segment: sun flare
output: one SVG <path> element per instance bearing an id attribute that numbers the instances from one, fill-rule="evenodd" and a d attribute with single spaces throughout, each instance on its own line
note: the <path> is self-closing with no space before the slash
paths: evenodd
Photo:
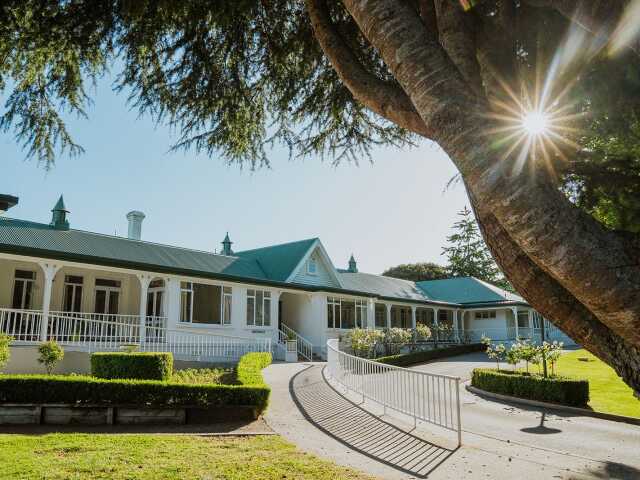
<path id="1" fill-rule="evenodd" d="M 546 133 L 549 126 L 548 118 L 544 112 L 533 110 L 535 111 L 526 112 L 522 117 L 522 122 L 521 120 L 522 127 L 526 132 L 528 134 L 532 136 L 542 135 Z"/>

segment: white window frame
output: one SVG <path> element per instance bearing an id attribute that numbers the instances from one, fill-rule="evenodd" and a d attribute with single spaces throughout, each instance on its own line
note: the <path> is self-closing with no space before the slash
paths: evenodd
<path id="1" fill-rule="evenodd" d="M 495 310 L 480 310 L 474 312 L 474 319 L 493 319 L 497 318 L 497 315 Z"/>
<path id="2" fill-rule="evenodd" d="M 327 328 L 331 330 L 337 330 L 341 329 L 341 306 L 342 300 L 338 297 L 327 297 L 327 307 L 332 306 L 333 314 L 333 325 L 329 326 L 327 323 Z M 337 308 L 337 316 L 336 313 L 336 306 Z M 328 314 L 328 308 L 327 310 L 327 316 Z M 337 318 L 338 322 L 335 322 Z"/>
<path id="3" fill-rule="evenodd" d="M 80 312 L 82 312 L 84 291 L 84 277 L 81 275 L 65 275 L 62 296 L 62 300 L 61 304 L 62 310 L 64 310 L 66 301 L 66 292 L 68 287 L 72 287 L 71 309 L 75 304 L 76 297 L 78 294 L 78 286 L 80 289 Z M 82 279 L 82 283 L 74 283 L 67 280 L 71 277 L 77 277 Z M 68 313 L 79 313 L 69 309 Z"/>
<path id="4" fill-rule="evenodd" d="M 271 311 L 272 299 L 271 292 L 267 290 L 253 289 L 247 289 L 247 302 L 245 319 L 246 327 L 271 328 L 272 324 Z M 258 302 L 257 298 L 259 293 L 262 293 L 261 317 L 258 316 Z M 253 302 L 253 314 L 251 320 L 249 317 L 249 302 L 250 298 Z M 268 319 L 268 323 L 264 321 Z"/>
<path id="5" fill-rule="evenodd" d="M 355 300 L 355 328 L 364 328 L 368 320 L 367 316 L 368 306 L 368 302 L 365 300 Z"/>
<path id="6" fill-rule="evenodd" d="M 312 255 L 311 255 L 307 261 L 307 273 L 308 275 L 317 276 L 318 274 L 318 263 L 316 258 Z"/>
<path id="7" fill-rule="evenodd" d="M 29 310 L 33 308 L 34 295 L 35 291 L 37 274 L 36 271 L 17 268 L 14 272 L 14 276 L 13 289 L 11 295 L 11 303 L 15 295 L 15 290 L 18 282 L 22 282 L 24 284 L 23 286 L 21 302 L 22 308 L 24 310 Z M 32 278 L 29 279 L 25 278 L 17 278 L 17 271 L 32 273 Z M 30 305 L 25 305 L 25 299 L 28 285 L 30 285 Z"/>
<path id="8" fill-rule="evenodd" d="M 342 328 L 342 319 L 341 314 L 343 301 L 354 303 L 354 328 L 365 328 L 365 324 L 367 324 L 368 318 L 368 301 L 360 299 L 345 299 L 338 297 L 327 297 L 327 307 L 332 306 L 333 308 L 333 326 L 329 326 L 327 321 L 327 330 L 351 330 L 351 328 Z M 327 309 L 327 319 L 328 321 L 328 307 Z M 360 323 L 359 320 L 359 313 L 360 311 Z M 336 314 L 336 306 L 338 314 Z"/>
<path id="9" fill-rule="evenodd" d="M 199 282 L 181 282 L 180 309 L 180 314 L 179 323 L 205 328 L 218 327 L 227 327 L 232 325 L 232 309 L 233 299 L 232 301 L 233 292 L 232 287 L 219 284 L 207 284 L 203 283 L 199 284 L 220 288 L 220 323 L 203 323 L 193 322 L 195 292 L 192 285 Z M 183 293 L 186 293 L 190 301 L 189 316 L 188 320 L 183 320 Z M 228 322 L 225 316 L 226 310 L 225 306 L 227 297 L 229 299 L 228 312 Z"/>
<path id="10" fill-rule="evenodd" d="M 111 316 L 119 315 L 121 310 L 123 297 L 122 292 L 122 280 L 101 276 L 94 279 L 93 304 L 93 312 L 98 315 Z M 97 296 L 99 291 L 105 292 L 105 306 L 108 311 L 111 304 L 110 294 L 113 292 L 117 293 L 118 299 L 117 312 L 114 314 L 110 314 L 102 312 L 96 312 Z M 98 285 L 97 282 L 99 281 L 104 281 L 117 282 L 118 286 Z"/>

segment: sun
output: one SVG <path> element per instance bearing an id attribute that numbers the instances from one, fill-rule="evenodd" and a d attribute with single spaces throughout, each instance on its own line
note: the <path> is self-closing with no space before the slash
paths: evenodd
<path id="1" fill-rule="evenodd" d="M 522 127 L 527 134 L 531 136 L 535 136 L 544 135 L 549 130 L 549 120 L 547 116 L 543 111 L 533 111 L 525 112 L 522 117 L 521 122 Z"/>

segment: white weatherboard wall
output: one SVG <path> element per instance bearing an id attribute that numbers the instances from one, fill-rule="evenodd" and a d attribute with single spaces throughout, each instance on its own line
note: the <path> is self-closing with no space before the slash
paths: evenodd
<path id="1" fill-rule="evenodd" d="M 326 264 L 323 257 L 320 253 L 318 248 L 316 248 L 307 260 L 305 260 L 293 277 L 292 282 L 299 284 L 334 287 L 340 287 L 331 272 L 332 266 Z M 317 267 L 315 275 L 308 273 L 308 259 L 315 260 Z"/>

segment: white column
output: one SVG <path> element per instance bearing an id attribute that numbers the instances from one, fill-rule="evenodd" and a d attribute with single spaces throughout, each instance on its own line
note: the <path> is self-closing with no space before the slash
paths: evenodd
<path id="1" fill-rule="evenodd" d="M 139 342 L 141 345 L 144 344 L 146 337 L 146 323 L 147 305 L 147 301 L 149 285 L 153 278 L 153 276 L 148 274 L 136 274 L 140 284 L 140 293 L 139 316 L 139 324 L 140 328 L 139 337 Z"/>
<path id="2" fill-rule="evenodd" d="M 59 264 L 45 263 L 39 263 L 39 264 L 43 271 L 44 275 L 43 300 L 42 305 L 42 314 L 40 334 L 40 340 L 44 342 L 47 341 L 48 328 L 49 322 L 49 316 L 53 281 L 57 272 L 63 267 Z"/>
<path id="3" fill-rule="evenodd" d="M 367 306 L 367 314 L 366 325 L 364 325 L 364 327 L 370 329 L 374 329 L 376 328 L 375 321 L 375 300 L 373 299 L 369 299 Z"/>
<path id="4" fill-rule="evenodd" d="M 434 307 L 433 309 L 434 313 L 434 324 L 435 326 L 439 325 L 439 309 Z"/>
<path id="5" fill-rule="evenodd" d="M 164 315 L 167 317 L 166 328 L 175 328 L 180 320 L 180 281 L 176 278 L 165 278 L 165 296 Z"/>
<path id="6" fill-rule="evenodd" d="M 519 337 L 518 322 L 518 311 L 517 307 L 513 307 L 512 310 L 514 317 L 515 329 L 515 333 L 516 341 Z"/>
<path id="7" fill-rule="evenodd" d="M 413 305 L 411 306 L 412 320 L 412 329 L 414 329 L 415 331 L 416 325 L 416 311 L 417 307 Z"/>
<path id="8" fill-rule="evenodd" d="M 454 313 L 454 320 L 453 324 L 454 328 L 454 334 L 457 342 L 460 343 L 459 328 L 460 314 L 460 310 L 455 310 Z"/>
<path id="9" fill-rule="evenodd" d="M 386 304 L 387 317 L 386 318 L 387 329 L 390 329 L 391 327 L 391 311 L 392 305 L 390 304 Z"/>

